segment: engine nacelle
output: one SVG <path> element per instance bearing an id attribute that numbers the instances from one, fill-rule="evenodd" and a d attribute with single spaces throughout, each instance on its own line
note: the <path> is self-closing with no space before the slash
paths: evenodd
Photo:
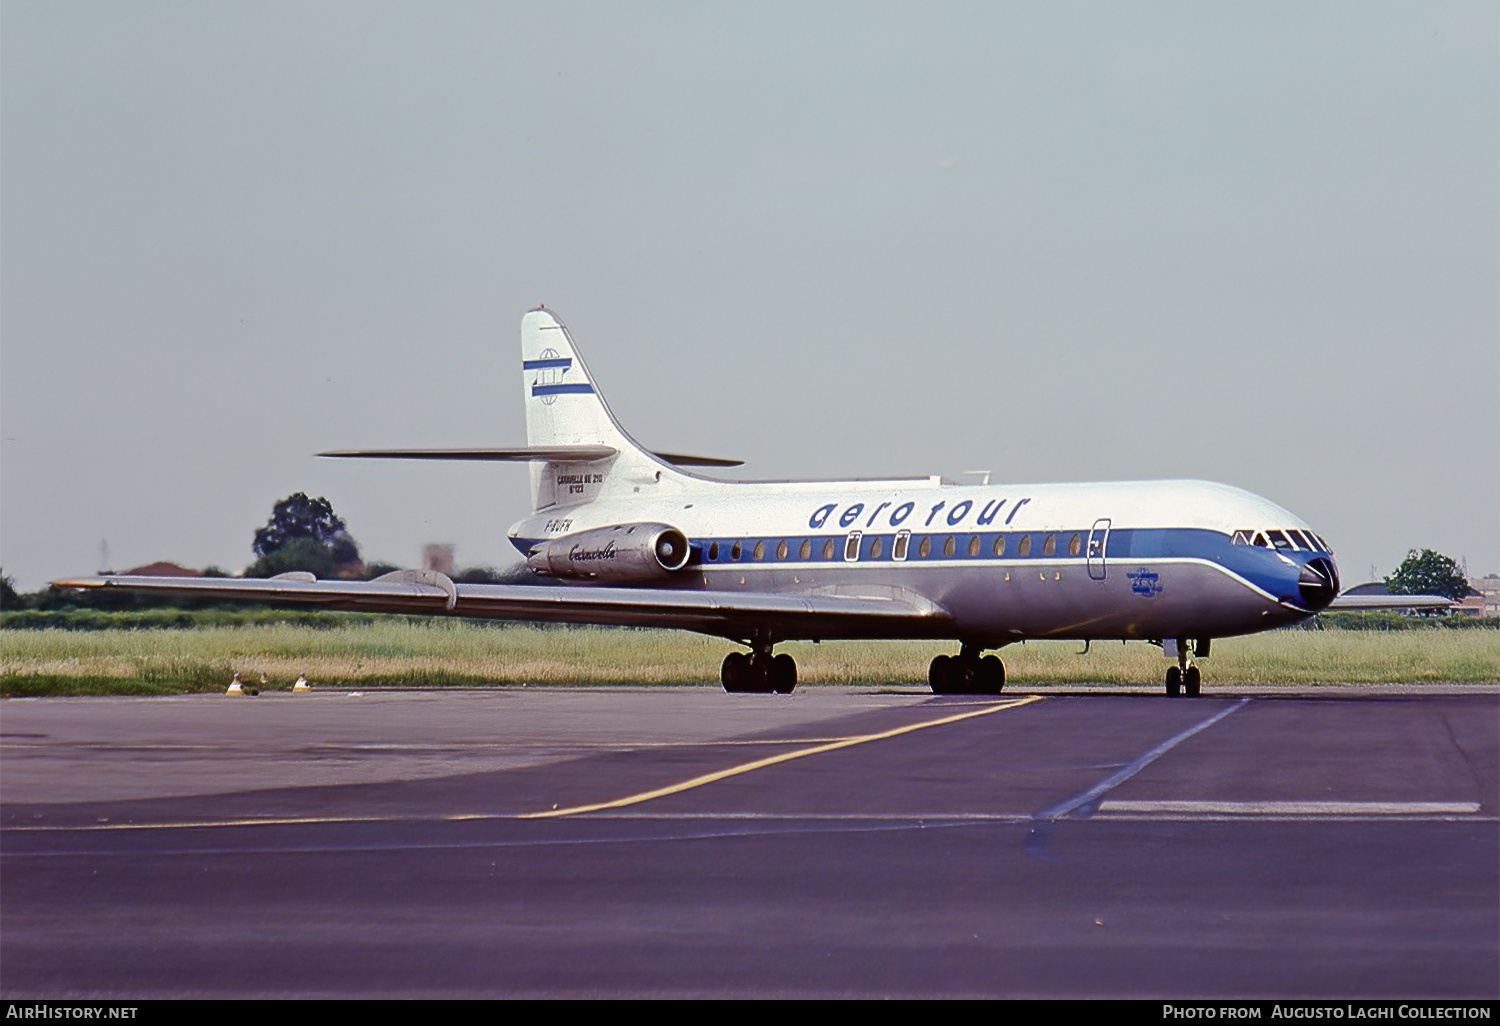
<path id="1" fill-rule="evenodd" d="M 533 548 L 526 562 L 535 571 L 542 575 L 612 582 L 641 583 L 662 580 L 685 567 L 690 557 L 690 548 L 685 534 L 676 528 L 661 523 L 637 523 L 591 529 L 550 540 Z"/>

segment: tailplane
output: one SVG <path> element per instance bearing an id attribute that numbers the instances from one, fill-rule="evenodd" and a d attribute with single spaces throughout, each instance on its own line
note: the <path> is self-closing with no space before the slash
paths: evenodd
<path id="1" fill-rule="evenodd" d="M 521 335 L 528 445 L 506 448 L 336 450 L 318 454 L 325 457 L 526 462 L 530 464 L 532 511 L 565 507 L 602 498 L 642 493 L 643 487 L 680 489 L 700 480 L 672 469 L 676 466 L 737 467 L 741 461 L 647 451 L 620 428 L 595 386 L 564 325 L 550 312 L 540 307 L 523 317 Z"/>

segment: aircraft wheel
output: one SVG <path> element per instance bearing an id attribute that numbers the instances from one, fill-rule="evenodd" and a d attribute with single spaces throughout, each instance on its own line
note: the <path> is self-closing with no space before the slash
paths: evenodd
<path id="1" fill-rule="evenodd" d="M 950 665 L 950 670 L 953 686 L 952 693 L 966 695 L 981 693 L 980 683 L 979 660 L 972 658 L 965 659 L 961 656 L 954 659 Z"/>
<path id="2" fill-rule="evenodd" d="M 1183 675 L 1183 687 L 1185 694 L 1189 697 L 1197 697 L 1200 693 L 1201 674 L 1198 666 L 1189 666 Z"/>
<path id="3" fill-rule="evenodd" d="M 995 695 L 1001 694 L 1005 681 L 1005 670 L 1002 662 L 997 656 L 989 655 L 980 660 L 976 693 Z"/>
<path id="4" fill-rule="evenodd" d="M 1166 694 L 1169 696 L 1176 696 L 1180 693 L 1182 681 L 1182 672 L 1179 667 L 1173 666 L 1168 669 L 1166 676 Z"/>
<path id="5" fill-rule="evenodd" d="M 748 690 L 750 671 L 749 660 L 745 654 L 738 652 L 732 652 L 725 657 L 721 669 L 721 682 L 725 691 L 729 693 L 742 693 Z"/>
<path id="6" fill-rule="evenodd" d="M 770 669 L 770 690 L 779 694 L 791 694 L 796 686 L 797 676 L 797 669 L 794 657 L 784 653 L 775 657 L 771 660 Z"/>
<path id="7" fill-rule="evenodd" d="M 952 658 L 946 655 L 939 655 L 932 660 L 929 670 L 929 683 L 933 694 L 949 694 L 954 693 L 951 689 L 951 674 L 950 669 L 953 662 Z"/>

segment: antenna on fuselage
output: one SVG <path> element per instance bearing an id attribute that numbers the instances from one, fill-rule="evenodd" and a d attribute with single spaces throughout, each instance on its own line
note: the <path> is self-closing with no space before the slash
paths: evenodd
<path id="1" fill-rule="evenodd" d="M 987 470 L 971 470 L 963 472 L 967 475 L 976 475 L 981 476 L 980 486 L 988 486 L 990 482 L 991 471 Z"/>

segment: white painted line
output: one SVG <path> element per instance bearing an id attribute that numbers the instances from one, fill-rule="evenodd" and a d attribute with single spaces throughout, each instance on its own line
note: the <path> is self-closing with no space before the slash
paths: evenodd
<path id="1" fill-rule="evenodd" d="M 1249 703 L 1252 699 L 1246 696 L 1234 705 L 1221 711 L 1192 727 L 1165 741 L 1087 791 L 1039 813 L 1034 818 L 1038 820 L 1054 820 L 1062 818 L 1083 807 L 1134 776 L 1151 763 L 1182 742 L 1211 726 Z"/>
<path id="2" fill-rule="evenodd" d="M 1280 815 L 1341 815 L 1360 816 L 1383 815 L 1432 815 L 1473 814 L 1479 812 L 1480 804 L 1476 802 L 1420 802 L 1338 801 L 1151 801 L 1107 800 L 1100 803 L 1099 812 L 1103 814 L 1176 814 L 1271 816 Z"/>

